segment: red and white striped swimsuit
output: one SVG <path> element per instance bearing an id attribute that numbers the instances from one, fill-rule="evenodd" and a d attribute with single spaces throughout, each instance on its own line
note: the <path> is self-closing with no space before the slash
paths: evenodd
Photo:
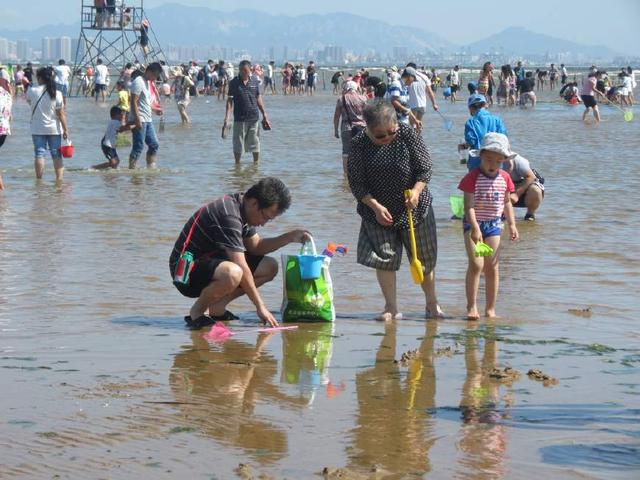
<path id="1" fill-rule="evenodd" d="M 495 177 L 487 177 L 481 172 L 480 168 L 476 168 L 467 174 L 461 181 L 458 188 L 466 193 L 472 193 L 474 196 L 474 208 L 477 221 L 484 221 L 498 219 L 502 217 L 506 195 L 516 190 L 509 174 L 501 169 Z"/>

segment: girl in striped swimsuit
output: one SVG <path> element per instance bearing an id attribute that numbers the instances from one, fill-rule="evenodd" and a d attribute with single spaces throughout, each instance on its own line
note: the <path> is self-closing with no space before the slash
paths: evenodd
<path id="1" fill-rule="evenodd" d="M 515 242 L 519 237 L 515 222 L 513 208 L 510 201 L 510 194 L 516 190 L 509 174 L 500 168 L 503 161 L 515 156 L 510 150 L 507 136 L 497 133 L 488 133 L 483 140 L 480 151 L 481 163 L 479 167 L 469 172 L 461 181 L 458 188 L 464 192 L 464 204 L 465 214 L 463 220 L 464 239 L 468 258 L 468 266 L 465 282 L 467 301 L 467 320 L 478 320 L 477 297 L 481 273 L 485 274 L 486 297 L 485 314 L 488 318 L 495 317 L 495 307 L 499 283 L 498 254 L 502 229 L 502 217 L 504 212 L 509 227 L 511 240 Z M 476 257 L 475 252 L 476 244 L 482 241 L 489 245 L 493 250 L 493 255 L 489 257 Z"/>

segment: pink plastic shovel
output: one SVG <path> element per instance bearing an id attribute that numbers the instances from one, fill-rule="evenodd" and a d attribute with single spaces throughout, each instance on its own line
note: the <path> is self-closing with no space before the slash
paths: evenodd
<path id="1" fill-rule="evenodd" d="M 223 322 L 216 322 L 208 333 L 203 334 L 203 338 L 207 340 L 218 341 L 218 342 L 223 341 L 232 336 L 248 333 L 256 333 L 263 332 L 270 333 L 285 330 L 294 330 L 298 328 L 298 325 L 287 326 L 269 327 L 247 330 L 243 330 L 238 332 L 234 332 L 227 327 Z"/>

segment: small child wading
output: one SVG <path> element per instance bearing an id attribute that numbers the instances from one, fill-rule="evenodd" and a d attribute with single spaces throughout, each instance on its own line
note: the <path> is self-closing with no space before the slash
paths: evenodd
<path id="1" fill-rule="evenodd" d="M 520 238 L 515 224 L 514 212 L 510 200 L 510 195 L 515 189 L 509 174 L 500 169 L 502 162 L 514 156 L 510 149 L 507 137 L 499 133 L 487 133 L 483 139 L 480 151 L 481 162 L 479 167 L 469 172 L 461 181 L 458 188 L 464 192 L 464 206 L 465 214 L 463 219 L 464 241 L 469 262 L 465 282 L 467 302 L 467 319 L 478 320 L 477 296 L 481 273 L 485 273 L 486 300 L 485 313 L 488 318 L 495 317 L 495 305 L 497 297 L 499 281 L 499 271 L 498 266 L 501 229 L 503 212 L 509 227 L 511 240 L 514 241 Z M 477 257 L 475 251 L 477 242 L 484 242 L 493 249 L 493 255 L 486 257 Z"/>
<path id="2" fill-rule="evenodd" d="M 121 108 L 117 106 L 113 106 L 110 110 L 110 119 L 105 133 L 101 141 L 101 148 L 107 160 L 107 161 L 93 166 L 92 168 L 97 169 L 117 168 L 120 161 L 116 150 L 117 138 L 117 134 L 120 132 L 131 130 L 131 126 L 127 125 L 123 125 L 123 114 Z"/>

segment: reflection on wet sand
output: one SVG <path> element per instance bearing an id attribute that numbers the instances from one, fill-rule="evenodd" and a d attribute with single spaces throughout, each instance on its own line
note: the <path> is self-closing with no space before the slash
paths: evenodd
<path id="1" fill-rule="evenodd" d="M 223 343 L 211 345 L 201 337 L 202 332 L 195 332 L 191 335 L 193 344 L 176 355 L 170 377 L 170 385 L 185 421 L 223 445 L 243 449 L 247 455 L 262 463 L 272 463 L 284 458 L 288 449 L 287 431 L 255 411 L 259 403 L 272 403 L 282 408 L 297 409 L 304 407 L 307 403 L 303 398 L 291 397 L 281 392 L 276 385 L 277 359 L 264 351 L 272 335 L 260 333 L 254 345 L 240 340 L 230 339 Z"/>
<path id="2" fill-rule="evenodd" d="M 370 471 L 373 464 L 383 470 L 400 474 L 423 474 L 430 471 L 429 451 L 435 441 L 432 431 L 432 420 L 427 411 L 435 406 L 436 376 L 433 361 L 434 340 L 437 330 L 437 322 L 427 322 L 425 334 L 415 357 L 409 360 L 407 369 L 394 361 L 402 352 L 397 352 L 396 331 L 396 322 L 390 322 L 385 325 L 385 332 L 377 352 L 374 366 L 356 374 L 358 409 L 356 417 L 357 427 L 352 431 L 353 447 L 349 454 L 350 462 L 355 468 Z"/>
<path id="3" fill-rule="evenodd" d="M 464 333 L 464 351 L 466 375 L 462 390 L 462 397 L 460 402 L 461 420 L 458 447 L 462 455 L 459 466 L 463 471 L 458 474 L 459 478 L 489 479 L 502 477 L 505 472 L 504 463 L 507 444 L 506 427 L 500 423 L 502 415 L 497 408 L 499 401 L 499 383 L 490 379 L 489 374 L 496 366 L 498 349 L 494 327 L 488 324 L 484 332 L 484 350 L 480 363 L 478 359 L 478 344 L 477 325 L 470 322 Z"/>
<path id="4" fill-rule="evenodd" d="M 329 379 L 328 370 L 332 352 L 334 323 L 327 324 L 308 324 L 295 331 L 286 331 L 282 332 L 283 340 L 282 382 L 286 384 L 298 385 L 300 395 L 310 406 L 313 402 L 319 389 L 326 389 L 328 397 L 337 392 L 345 386 L 334 386 Z"/>

